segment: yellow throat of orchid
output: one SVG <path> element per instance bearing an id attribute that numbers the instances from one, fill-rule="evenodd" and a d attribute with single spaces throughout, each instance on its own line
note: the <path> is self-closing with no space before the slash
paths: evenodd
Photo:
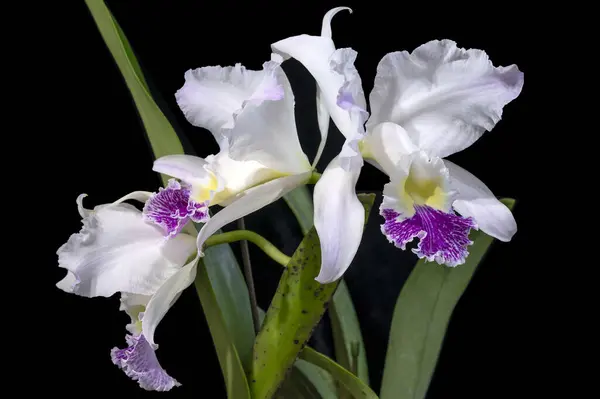
<path id="1" fill-rule="evenodd" d="M 211 195 L 217 191 L 219 187 L 218 180 L 215 174 L 209 171 L 209 175 L 203 182 L 194 184 L 192 185 L 192 189 L 190 197 L 193 200 L 198 203 L 203 203 L 211 200 Z"/>
<path id="2" fill-rule="evenodd" d="M 401 198 L 406 205 L 425 205 L 439 210 L 443 210 L 446 208 L 447 200 L 447 193 L 443 186 L 444 181 L 442 177 L 432 178 L 423 178 L 419 179 L 412 171 L 399 186 L 399 198 Z"/>

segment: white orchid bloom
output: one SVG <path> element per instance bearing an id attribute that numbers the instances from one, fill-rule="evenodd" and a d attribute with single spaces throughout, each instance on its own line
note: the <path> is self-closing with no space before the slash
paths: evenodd
<path id="1" fill-rule="evenodd" d="M 201 209 L 189 207 L 189 189 L 172 180 L 168 187 L 155 194 L 147 192 L 134 192 L 113 203 L 97 206 L 92 210 L 84 209 L 82 202 L 85 195 L 78 196 L 77 203 L 83 226 L 80 232 L 72 235 L 65 244 L 58 249 L 59 267 L 67 269 L 67 276 L 57 283 L 58 287 L 66 292 L 86 297 L 109 297 L 117 293 L 121 294 L 121 309 L 128 313 L 133 322 L 126 327 L 130 333 L 126 337 L 128 347 L 124 349 L 114 348 L 111 352 L 112 361 L 144 389 L 149 390 L 166 391 L 180 384 L 162 369 L 155 354 L 157 347 L 153 339 L 155 328 L 182 290 L 181 285 L 189 286 L 194 277 L 189 275 L 194 271 L 198 258 L 188 261 L 197 252 L 194 237 L 179 232 L 189 217 L 201 221 L 206 213 Z M 145 204 L 143 213 L 125 201 L 136 200 Z"/>
<path id="2" fill-rule="evenodd" d="M 494 67 L 484 51 L 459 49 L 451 40 L 435 40 L 422 45 L 410 54 L 404 51 L 387 54 L 379 64 L 373 90 L 370 95 L 372 115 L 366 125 L 366 135 L 360 139 L 359 146 L 362 156 L 390 176 L 390 182 L 384 188 L 384 199 L 379 212 L 386 219 L 381 230 L 390 241 L 402 249 L 416 237 L 421 241 L 413 251 L 421 258 L 452 266 L 464 263 L 470 241 L 468 235 L 471 228 L 477 228 L 502 241 L 509 241 L 516 231 L 516 223 L 511 213 L 481 181 L 463 169 L 442 158 L 468 147 L 500 120 L 503 107 L 519 95 L 523 84 L 523 75 L 516 66 Z M 322 103 L 348 142 L 354 142 L 366 119 L 366 103 L 359 75 L 353 65 L 356 54 L 352 49 L 336 49 L 330 37 L 301 35 L 272 44 L 272 49 L 286 57 L 293 57 L 303 64 L 314 77 L 321 92 Z M 352 204 L 356 194 L 343 185 L 335 193 L 332 179 L 326 179 L 327 169 L 315 188 L 315 207 L 325 210 L 316 214 L 315 226 L 320 226 L 321 247 L 324 252 L 319 281 L 323 283 L 334 281 L 344 273 L 356 252 L 364 227 L 358 217 L 358 207 L 348 205 L 337 212 L 331 204 Z M 354 167 L 342 172 L 347 181 L 355 181 L 362 163 L 355 160 Z M 330 175 L 338 174 L 337 181 L 343 180 L 334 162 Z M 330 18 L 343 7 L 327 12 L 325 19 Z M 343 238 L 339 245 L 334 242 L 337 236 Z M 319 190 L 321 184 L 330 186 Z"/>
<path id="3" fill-rule="evenodd" d="M 191 186 L 190 202 L 194 204 L 219 205 L 225 206 L 207 221 L 198 233 L 197 244 L 200 251 L 207 238 L 227 224 L 266 206 L 309 180 L 318 157 L 311 164 L 300 146 L 294 115 L 294 98 L 290 84 L 279 62 L 273 60 L 264 63 L 262 71 L 249 70 L 239 64 L 232 67 L 205 67 L 185 72 L 185 84 L 176 94 L 177 102 L 188 121 L 196 126 L 208 129 L 214 136 L 220 147 L 220 152 L 204 159 L 186 155 L 172 155 L 163 157 L 155 161 L 154 170 L 181 180 Z"/>

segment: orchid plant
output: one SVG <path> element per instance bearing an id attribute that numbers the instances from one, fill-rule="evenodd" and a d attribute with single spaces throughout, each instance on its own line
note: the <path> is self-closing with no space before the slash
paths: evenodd
<path id="1" fill-rule="evenodd" d="M 195 283 L 217 347 L 228 345 L 236 355 L 226 367 L 220 357 L 229 397 L 270 398 L 281 388 L 288 370 L 312 367 L 329 376 L 338 383 L 332 394 L 317 390 L 320 397 L 342 397 L 345 392 L 376 398 L 363 374 L 352 368 L 347 359 L 340 364 L 304 346 L 358 250 L 374 196 L 358 196 L 355 186 L 365 160 L 389 176 L 379 210 L 381 233 L 401 251 L 414 239 L 419 240 L 412 250 L 427 268 L 474 268 L 491 242 L 469 255 L 475 229 L 502 241 L 509 241 L 517 229 L 508 201 L 499 201 L 481 180 L 444 158 L 470 146 L 501 119 L 503 107 L 518 96 L 523 85 L 523 73 L 514 65 L 496 68 L 483 50 L 464 50 L 451 40 L 433 40 L 412 51 L 389 52 L 379 63 L 368 110 L 360 76 L 353 64 L 358 54 L 351 48 L 335 49 L 330 22 L 336 13 L 350 8 L 337 6 L 324 16 L 320 36 L 300 35 L 273 43 L 271 60 L 266 60 L 261 70 L 249 70 L 242 65 L 201 67 L 184 72 L 184 84 L 175 94 L 176 102 L 190 124 L 209 130 L 219 146 L 219 153 L 202 158 L 175 151 L 158 157 L 152 169 L 166 177 L 166 185 L 153 192 L 135 191 L 113 202 L 86 209 L 82 193 L 75 201 L 84 226 L 58 249 L 58 264 L 68 272 L 56 286 L 65 292 L 87 297 L 108 297 L 120 294 L 120 309 L 130 317 L 124 349 L 112 348 L 111 361 L 146 390 L 167 391 L 182 384 L 159 365 L 154 337 L 157 326 L 184 289 Z M 206 249 L 238 240 L 251 240 L 285 268 L 278 292 L 252 340 L 256 362 L 231 340 L 233 326 L 223 326 L 222 314 L 211 317 L 208 301 L 219 296 L 204 270 Z M 242 230 L 222 234 L 219 229 L 284 197 L 288 197 L 314 183 L 312 228 L 291 258 L 256 233 Z M 294 116 L 294 94 L 282 65 L 289 57 L 300 61 L 315 79 L 317 86 L 316 104 L 321 140 L 315 159 L 310 160 L 302 150 Z M 133 94 L 139 92 L 151 99 L 131 52 L 119 52 L 109 37 L 129 47 L 118 25 L 102 1 L 86 1 Z M 327 139 L 330 118 L 345 137 L 345 143 L 321 174 L 315 169 Z M 253 299 L 252 287 L 244 293 L 235 293 Z M 177 137 L 165 133 L 163 139 L 177 141 Z M 396 390 L 395 398 L 410 397 Z M 164 119 L 157 106 L 152 112 Z M 388 349 L 403 352 L 403 346 Z M 402 292 L 410 290 L 410 279 Z"/>

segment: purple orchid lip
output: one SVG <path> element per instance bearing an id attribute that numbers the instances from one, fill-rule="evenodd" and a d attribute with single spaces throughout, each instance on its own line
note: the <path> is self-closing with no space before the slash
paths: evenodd
<path id="1" fill-rule="evenodd" d="M 381 214 L 386 221 L 381 228 L 386 237 L 398 247 L 404 250 L 407 244 L 415 238 L 419 239 L 418 247 L 411 250 L 419 257 L 452 267 L 463 264 L 468 254 L 467 247 L 473 243 L 469 238 L 470 230 L 478 227 L 472 218 L 467 218 L 451 213 L 444 212 L 425 205 L 414 205 L 415 213 L 411 218 L 403 218 L 401 214 L 392 209 L 382 209 Z"/>
<path id="2" fill-rule="evenodd" d="M 190 187 L 182 184 L 171 178 L 166 188 L 160 188 L 158 193 L 154 193 L 144 206 L 143 212 L 145 219 L 154 223 L 160 226 L 164 229 L 167 238 L 171 238 L 178 234 L 189 220 L 196 222 L 205 222 L 208 218 L 208 207 L 207 203 L 197 203 L 190 198 Z"/>
<path id="3" fill-rule="evenodd" d="M 177 386 L 182 386 L 179 382 L 167 374 L 165 370 L 160 366 L 154 350 L 143 335 L 133 336 L 127 334 L 126 339 L 128 347 L 123 349 L 113 348 L 111 351 L 111 358 L 114 364 L 123 370 L 128 377 L 138 382 L 141 388 L 151 391 L 168 391 Z"/>

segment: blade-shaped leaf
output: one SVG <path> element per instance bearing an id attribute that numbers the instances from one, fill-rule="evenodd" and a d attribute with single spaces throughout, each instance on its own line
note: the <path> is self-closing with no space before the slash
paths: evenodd
<path id="1" fill-rule="evenodd" d="M 313 225 L 313 208 L 312 199 L 306 186 L 301 186 L 286 194 L 283 198 L 295 216 L 301 228 L 302 234 L 306 235 Z"/>
<path id="2" fill-rule="evenodd" d="M 341 281 L 333 297 L 330 313 L 336 359 L 339 364 L 355 373 L 364 383 L 369 384 L 367 360 L 360 328 L 357 316 L 347 287 L 344 281 Z"/>
<path id="3" fill-rule="evenodd" d="M 229 398 L 251 399 L 248 387 L 247 380 L 235 347 L 229 334 L 229 330 L 227 326 L 211 284 L 207 270 L 202 262 L 199 262 L 195 283 L 196 290 L 208 322 L 208 324 L 215 346 L 225 381 L 227 396 Z"/>
<path id="4" fill-rule="evenodd" d="M 329 372 L 333 377 L 337 381 L 351 394 L 354 399 L 378 399 L 377 395 L 370 389 L 371 388 L 352 373 L 342 367 L 331 359 L 309 347 L 305 347 L 300 354 L 300 358 Z"/>
<path id="5" fill-rule="evenodd" d="M 402 289 L 396 304 L 392 321 L 381 390 L 381 399 L 421 399 L 425 397 L 439 354 L 450 317 L 456 304 L 466 288 L 474 272 L 492 243 L 493 238 L 480 231 L 472 231 L 470 239 L 475 242 L 468 248 L 470 253 L 465 263 L 454 268 L 445 267 L 434 263 L 418 262 Z M 502 202 L 512 211 L 515 201 L 511 199 L 503 199 Z"/>
<path id="6" fill-rule="evenodd" d="M 208 280 L 202 282 L 210 289 L 215 300 L 208 308 L 203 305 L 217 351 L 225 380 L 229 383 L 246 381 L 236 376 L 245 374 L 240 362 L 240 358 L 247 364 L 250 360 L 254 334 L 250 311 L 250 304 L 248 292 L 238 264 L 229 245 L 220 245 L 206 250 L 202 272 L 207 274 Z M 132 49 L 120 27 L 102 0 L 86 0 L 89 10 L 131 93 L 145 128 L 155 158 L 171 154 L 180 154 L 184 153 L 180 140 L 169 122 L 150 95 L 146 82 Z M 231 388 L 247 390 L 247 386 Z M 163 182 L 167 183 L 167 177 L 162 175 Z"/>
<path id="7" fill-rule="evenodd" d="M 351 299 L 350 292 L 342 279 L 334 295 L 330 309 L 331 322 L 336 358 L 340 365 L 354 372 L 363 381 L 369 385 L 368 368 L 365 349 L 358 319 Z M 301 186 L 290 193 L 284 198 L 298 220 L 305 235 L 313 225 L 313 205 L 310 195 L 306 186 Z"/>
<path id="8" fill-rule="evenodd" d="M 321 258 L 319 238 L 313 227 L 302 241 L 284 272 L 275 295 L 267 312 L 265 320 L 255 341 L 252 366 L 250 372 L 250 388 L 254 399 L 270 399 L 275 393 L 325 311 L 328 303 L 336 289 L 338 282 L 323 285 L 315 281 L 320 269 Z M 366 210 L 365 223 L 375 198 L 375 194 L 360 194 L 359 198 Z"/>
<path id="9" fill-rule="evenodd" d="M 278 393 L 278 398 L 295 398 L 299 399 L 312 398 L 317 398 L 328 399 L 337 397 L 337 391 L 336 386 L 330 374 L 321 368 L 303 360 L 297 359 L 288 377 L 284 381 L 281 389 Z M 259 318 L 261 326 L 266 315 L 264 311 L 259 308 Z"/>
<path id="10" fill-rule="evenodd" d="M 227 245 L 219 245 L 206 249 L 203 260 L 219 305 L 229 331 L 245 369 L 249 369 L 255 335 L 252 318 L 248 291 L 246 283 L 231 247 Z"/>
<path id="11" fill-rule="evenodd" d="M 102 0 L 86 0 L 87 5 L 105 42 L 113 57 L 129 89 L 143 123 L 154 154 L 157 158 L 166 155 L 183 153 L 183 148 L 175 131 L 149 93 L 138 63 L 126 38 L 110 11 Z M 166 184 L 168 178 L 163 175 L 162 180 Z"/>

